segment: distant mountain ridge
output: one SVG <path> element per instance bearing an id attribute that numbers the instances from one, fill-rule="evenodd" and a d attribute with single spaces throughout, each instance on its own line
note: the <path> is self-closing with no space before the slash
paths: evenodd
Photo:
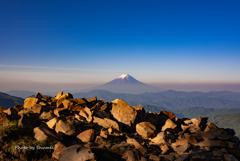
<path id="1" fill-rule="evenodd" d="M 122 99 L 129 103 L 130 105 L 135 106 L 141 104 L 142 106 L 147 105 L 152 105 L 168 109 L 181 109 L 189 107 L 197 107 L 214 108 L 218 109 L 223 108 L 240 108 L 240 93 L 231 92 L 227 91 L 215 92 L 210 92 L 206 93 L 200 92 L 179 92 L 171 90 L 166 91 L 157 93 L 130 94 L 119 93 L 115 93 L 104 90 L 93 90 L 93 91 L 81 93 L 75 93 L 72 95 L 76 98 L 79 98 L 84 97 L 91 98 L 96 96 L 100 99 L 102 99 L 108 101 L 114 100 L 116 98 Z M 224 96 L 225 94 L 226 98 Z"/>
<path id="2" fill-rule="evenodd" d="M 13 90 L 6 92 L 6 93 L 12 96 L 23 98 L 25 99 L 26 98 L 32 95 L 35 95 L 36 93 L 31 91 L 23 90 Z"/>
<path id="3" fill-rule="evenodd" d="M 154 93 L 158 92 L 165 91 L 164 89 L 157 87 L 152 86 L 141 82 L 137 80 L 133 77 L 128 74 L 124 74 L 111 81 L 99 86 L 83 90 L 79 91 L 82 92 L 89 92 L 93 90 L 104 90 L 116 93 L 136 94 L 139 94 L 147 92 L 154 92 Z"/>
<path id="4" fill-rule="evenodd" d="M 17 97 L 12 96 L 5 93 L 0 92 L 0 106 L 7 108 L 9 108 L 19 104 L 23 105 L 24 101 L 24 99 Z"/>

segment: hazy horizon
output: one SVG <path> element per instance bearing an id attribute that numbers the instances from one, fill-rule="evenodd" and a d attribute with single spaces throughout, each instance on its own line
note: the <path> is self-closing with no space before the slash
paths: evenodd
<path id="1" fill-rule="evenodd" d="M 0 4 L 0 57 L 0 92 L 6 92 L 12 90 L 24 90 L 44 92 L 55 92 L 61 90 L 81 90 L 106 83 L 123 74 L 129 74 L 141 82 L 158 87 L 180 91 L 199 91 L 203 92 L 229 90 L 235 92 L 240 92 L 240 40 L 239 1 L 233 1 L 229 2 L 221 0 L 208 1 L 204 0 L 198 1 L 153 1 L 149 2 L 143 1 L 99 1 L 95 0 L 89 1 L 79 1 L 67 2 L 62 0 L 58 1 L 28 1 L 10 1 L 2 0 Z"/>

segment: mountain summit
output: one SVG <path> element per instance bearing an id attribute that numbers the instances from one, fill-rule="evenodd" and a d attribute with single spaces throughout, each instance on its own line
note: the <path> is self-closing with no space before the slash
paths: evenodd
<path id="1" fill-rule="evenodd" d="M 106 85 L 107 84 L 111 85 L 116 84 L 145 84 L 137 80 L 128 74 L 124 74 L 120 76 L 119 77 L 105 84 Z"/>
<path id="2" fill-rule="evenodd" d="M 115 79 L 102 85 L 92 88 L 80 91 L 83 92 L 89 92 L 89 91 L 98 89 L 99 90 L 106 90 L 115 93 L 120 93 L 137 94 L 141 94 L 147 92 L 152 92 L 157 93 L 155 92 L 160 92 L 164 91 L 164 89 L 152 86 L 141 82 L 136 79 L 130 75 L 128 74 L 124 74 Z"/>

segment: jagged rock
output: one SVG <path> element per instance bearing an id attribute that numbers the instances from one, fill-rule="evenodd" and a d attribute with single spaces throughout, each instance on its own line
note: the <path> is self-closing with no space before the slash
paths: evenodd
<path id="1" fill-rule="evenodd" d="M 75 127 L 72 122 L 68 123 L 70 122 L 65 122 L 61 120 L 59 120 L 56 125 L 55 130 L 58 134 L 60 132 L 69 136 L 75 135 L 76 134 L 76 130 Z"/>
<path id="2" fill-rule="evenodd" d="M 208 124 L 204 131 L 205 132 L 210 131 L 208 130 L 219 128 L 213 123 L 208 123 Z"/>
<path id="3" fill-rule="evenodd" d="M 38 92 L 35 96 L 35 98 L 42 99 L 44 97 L 41 95 L 42 94 Z"/>
<path id="4" fill-rule="evenodd" d="M 207 132 L 210 132 L 216 136 L 219 140 L 223 140 L 223 141 L 227 140 L 231 140 L 233 138 L 231 134 L 230 134 L 226 131 L 224 129 L 216 128 L 217 129 L 212 129 Z"/>
<path id="5" fill-rule="evenodd" d="M 142 123 L 138 123 L 136 126 L 136 132 L 144 138 L 146 139 L 148 138 L 152 138 L 156 136 L 156 127 L 149 122 L 140 122 Z"/>
<path id="6" fill-rule="evenodd" d="M 207 140 L 200 142 L 194 145 L 197 146 L 206 147 L 204 146 L 213 147 L 218 147 L 229 148 L 231 149 L 236 148 L 236 144 L 235 143 L 227 142 L 223 142 L 220 140 L 214 141 L 216 140 Z"/>
<path id="7" fill-rule="evenodd" d="M 39 127 L 37 127 L 33 129 L 34 134 L 34 138 L 39 141 L 48 141 L 51 139 L 46 135 L 45 134 Z"/>
<path id="8" fill-rule="evenodd" d="M 136 149 L 140 151 L 142 154 L 146 154 L 147 153 L 147 149 L 141 145 L 138 141 L 133 138 L 128 137 L 126 142 L 131 145 L 134 145 Z"/>
<path id="9" fill-rule="evenodd" d="M 9 108 L 8 109 L 3 111 L 3 113 L 7 114 L 11 119 L 18 119 L 19 118 L 18 113 L 14 108 L 11 107 Z"/>
<path id="10" fill-rule="evenodd" d="M 17 105 L 13 107 L 17 112 L 18 112 L 24 109 L 23 106 L 24 105 Z"/>
<path id="11" fill-rule="evenodd" d="M 102 130 L 101 128 L 100 135 L 102 138 L 106 138 L 107 140 L 108 134 L 108 130 L 103 128 Z"/>
<path id="12" fill-rule="evenodd" d="M 238 161 L 233 155 L 229 154 L 224 154 L 223 156 L 225 160 L 226 161 Z"/>
<path id="13" fill-rule="evenodd" d="M 101 100 L 97 101 L 97 102 L 92 108 L 91 106 L 91 110 L 99 111 L 101 108 L 101 106 L 105 103 Z"/>
<path id="14" fill-rule="evenodd" d="M 54 114 L 59 117 L 62 116 L 69 116 L 70 112 L 68 109 L 62 108 L 58 108 L 54 110 Z"/>
<path id="15" fill-rule="evenodd" d="M 56 118 L 53 118 L 47 122 L 46 121 L 47 126 L 51 129 L 55 129 L 56 124 L 58 120 L 58 118 L 54 117 Z"/>
<path id="16" fill-rule="evenodd" d="M 33 128 L 33 126 L 31 122 L 31 121 L 27 115 L 23 114 L 18 122 L 18 126 L 21 127 L 25 127 L 29 129 L 30 130 L 34 129 Z"/>
<path id="17" fill-rule="evenodd" d="M 211 159 L 209 160 L 214 161 L 224 161 L 223 157 L 211 157 Z"/>
<path id="18" fill-rule="evenodd" d="M 39 129 L 44 132 L 44 134 L 48 136 L 49 138 L 54 139 L 60 141 L 64 139 L 53 130 L 49 129 L 48 126 L 42 123 L 42 124 L 39 125 Z"/>
<path id="19" fill-rule="evenodd" d="M 162 149 L 162 154 L 166 154 L 169 150 L 168 146 L 165 144 L 161 146 L 160 144 L 161 151 Z"/>
<path id="20" fill-rule="evenodd" d="M 187 161 L 188 159 L 188 155 L 187 154 L 183 154 L 177 158 L 176 161 Z"/>
<path id="21" fill-rule="evenodd" d="M 187 136 L 189 137 L 178 140 L 175 142 L 170 145 L 172 145 L 177 146 L 182 145 L 186 143 L 193 144 L 191 145 L 197 144 L 197 141 L 194 136 Z"/>
<path id="22" fill-rule="evenodd" d="M 94 155 L 89 148 L 82 147 L 81 145 L 73 145 L 69 147 L 64 149 L 62 152 L 60 158 L 59 156 L 59 161 L 82 161 L 93 160 L 95 159 Z"/>
<path id="23" fill-rule="evenodd" d="M 55 117 L 53 113 L 51 112 L 53 111 L 45 112 L 47 111 L 43 111 L 41 115 L 39 117 L 40 119 L 45 120 L 49 120 Z"/>
<path id="24" fill-rule="evenodd" d="M 61 155 L 62 151 L 67 147 L 60 142 L 56 143 L 58 144 L 55 144 L 54 148 L 54 152 L 52 153 L 52 157 L 58 160 Z"/>
<path id="25" fill-rule="evenodd" d="M 65 94 L 61 95 L 57 100 L 56 105 L 57 108 L 63 108 L 63 104 L 62 104 L 65 99 L 67 99 L 67 95 Z"/>
<path id="26" fill-rule="evenodd" d="M 41 114 L 43 110 L 43 109 L 42 105 L 38 104 L 34 104 L 31 108 L 31 110 L 34 114 L 35 113 Z"/>
<path id="27" fill-rule="evenodd" d="M 90 99 L 87 99 L 87 105 L 90 109 L 91 108 L 97 103 L 97 97 L 94 97 Z"/>
<path id="28" fill-rule="evenodd" d="M 93 129 L 89 129 L 87 130 L 86 130 L 79 134 L 77 137 L 79 139 L 83 142 L 88 142 L 92 141 L 95 135 L 94 132 L 95 134 L 95 130 Z"/>
<path id="29" fill-rule="evenodd" d="M 109 103 L 107 102 L 103 104 L 100 108 L 101 111 L 107 111 L 109 106 Z"/>
<path id="30" fill-rule="evenodd" d="M 24 106 L 22 107 L 30 109 L 32 109 L 30 108 L 34 106 L 33 105 L 38 103 L 39 99 L 37 98 L 26 98 L 24 101 Z"/>
<path id="31" fill-rule="evenodd" d="M 0 124 L 4 124 L 8 122 L 7 114 L 4 113 L 0 113 Z"/>
<path id="32" fill-rule="evenodd" d="M 175 130 L 176 132 L 176 128 L 177 126 L 171 119 L 167 119 L 167 120 L 164 126 L 163 126 L 161 131 L 164 131 L 168 129 Z"/>
<path id="33" fill-rule="evenodd" d="M 140 123 L 138 122 L 143 122 L 147 119 L 145 117 L 146 113 L 145 109 L 141 106 L 133 106 L 133 107 L 137 112 L 137 122 Z"/>
<path id="34" fill-rule="evenodd" d="M 191 146 L 187 143 L 184 144 L 177 147 L 172 145 L 172 147 L 174 150 L 175 151 L 180 155 L 181 155 Z"/>
<path id="35" fill-rule="evenodd" d="M 128 104 L 125 101 L 117 99 L 113 101 L 112 102 L 112 108 L 111 113 L 115 119 L 122 123 L 126 125 L 131 129 L 133 129 L 136 122 L 137 113 L 135 109 L 133 108 Z"/>
<path id="36" fill-rule="evenodd" d="M 161 144 L 167 142 L 165 141 L 166 137 L 166 136 L 164 132 L 159 132 L 155 138 L 151 139 L 150 138 L 151 142 L 153 142 L 155 144 Z"/>
<path id="37" fill-rule="evenodd" d="M 118 123 L 110 119 L 105 118 L 103 119 L 99 118 L 94 116 L 93 119 L 94 117 L 93 123 L 96 123 L 101 126 L 105 128 L 110 128 L 110 127 L 115 129 L 118 130 L 119 130 L 119 126 Z"/>
<path id="38" fill-rule="evenodd" d="M 95 111 L 94 114 L 101 118 L 106 118 L 110 119 L 110 113 L 108 113 L 104 111 Z"/>
<path id="39" fill-rule="evenodd" d="M 63 91 L 59 92 L 54 98 L 54 99 L 58 99 L 63 95 Z"/>
<path id="40" fill-rule="evenodd" d="M 92 120 L 92 111 L 89 111 L 91 110 L 87 107 L 84 108 L 84 109 L 79 112 L 79 115 L 85 118 L 88 123 L 89 121 L 89 124 Z"/>

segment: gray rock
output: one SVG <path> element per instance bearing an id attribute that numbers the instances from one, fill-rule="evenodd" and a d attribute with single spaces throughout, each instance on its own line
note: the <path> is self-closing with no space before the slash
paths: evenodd
<path id="1" fill-rule="evenodd" d="M 85 147 L 83 147 L 80 145 L 73 145 L 69 147 L 64 149 L 61 154 L 60 159 L 59 157 L 59 161 L 80 161 L 95 160 L 94 153 L 92 153 L 90 149 Z"/>

